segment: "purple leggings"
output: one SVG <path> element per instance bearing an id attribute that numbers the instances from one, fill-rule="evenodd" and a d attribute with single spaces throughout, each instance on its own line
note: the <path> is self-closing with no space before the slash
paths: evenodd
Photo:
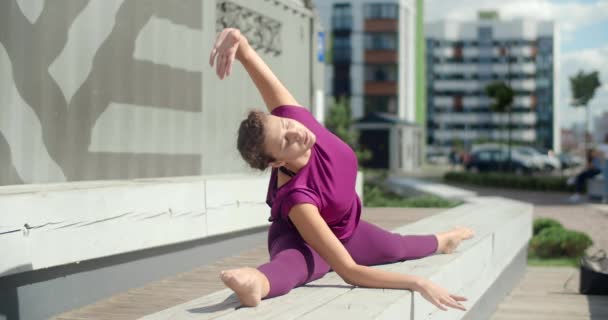
<path id="1" fill-rule="evenodd" d="M 268 278 L 270 285 L 270 293 L 264 298 L 270 298 L 286 294 L 294 288 L 320 278 L 330 271 L 330 267 L 319 254 L 307 244 L 296 230 L 287 226 L 286 222 L 276 221 L 271 224 L 268 236 L 268 246 L 271 261 L 257 268 Z M 433 235 L 412 235 L 406 236 L 389 232 L 367 222 L 361 220 L 350 239 L 343 241 L 344 246 L 357 264 L 369 266 L 425 257 L 436 252 L 437 248 L 437 238 Z"/>

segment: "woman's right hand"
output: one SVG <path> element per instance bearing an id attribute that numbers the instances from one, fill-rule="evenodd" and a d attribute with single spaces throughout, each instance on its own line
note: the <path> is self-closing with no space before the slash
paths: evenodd
<path id="1" fill-rule="evenodd" d="M 230 75 L 235 58 L 240 60 L 246 50 L 250 48 L 247 40 L 238 29 L 230 28 L 226 28 L 218 35 L 209 58 L 209 63 L 212 68 L 215 62 L 216 68 L 216 73 L 220 79 L 224 79 L 225 77 Z"/>
<path id="2" fill-rule="evenodd" d="M 461 310 L 466 311 L 466 308 L 459 302 L 468 300 L 464 297 L 451 294 L 445 289 L 439 286 L 427 279 L 421 279 L 419 283 L 419 291 L 422 296 L 427 300 L 436 306 L 440 309 L 445 311 L 447 310 L 446 306 L 449 307 Z"/>

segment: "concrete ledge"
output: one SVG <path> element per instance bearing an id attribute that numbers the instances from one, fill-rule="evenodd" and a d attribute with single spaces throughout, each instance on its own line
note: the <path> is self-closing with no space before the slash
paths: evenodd
<path id="1" fill-rule="evenodd" d="M 210 237 L 264 226 L 268 224 L 269 210 L 265 202 L 269 176 L 268 172 L 260 175 L 225 175 L 148 179 L 121 181 L 100 181 L 4 187 L 0 188 L 0 242 L 0 252 L 7 252 L 0 260 L 0 277 L 132 252 L 203 239 Z M 357 192 L 362 195 L 362 173 L 358 173 L 357 182 Z"/>
<path id="2" fill-rule="evenodd" d="M 268 209 L 265 200 L 268 176 L 223 175 L 218 176 L 73 183 L 4 188 L 0 192 L 0 212 L 8 213 L 0 216 L 0 250 L 10 253 L 0 260 L 0 276 L 41 269 L 195 240 L 217 235 L 267 225 Z"/>
<path id="3" fill-rule="evenodd" d="M 589 197 L 595 199 L 600 199 L 600 200 L 604 197 L 608 197 L 608 190 L 606 190 L 605 182 L 604 178 L 605 179 L 603 175 L 599 175 L 587 181 L 587 192 Z"/>
<path id="4" fill-rule="evenodd" d="M 532 232 L 532 206 L 524 203 L 498 198 L 473 198 L 474 202 L 460 206 L 437 215 L 397 229 L 396 231 L 405 234 L 425 234 L 439 232 L 456 225 L 471 226 L 476 232 L 476 237 L 463 243 L 457 252 L 449 255 L 437 255 L 417 260 L 374 267 L 403 273 L 424 276 L 453 292 L 470 298 L 466 305 L 470 308 L 480 302 L 491 302 L 494 306 L 484 305 L 484 309 L 473 308 L 478 316 L 497 306 L 496 296 L 502 294 L 490 290 L 496 281 L 525 267 L 525 259 L 521 259 L 521 253 L 525 248 Z M 143 318 L 148 320 L 169 319 L 221 319 L 270 318 L 324 319 L 348 317 L 360 319 L 454 319 L 471 318 L 472 314 L 454 310 L 442 312 L 429 303 L 417 293 L 406 290 L 392 290 L 355 288 L 345 283 L 333 272 L 323 278 L 302 287 L 293 290 L 287 295 L 263 301 L 257 308 L 236 308 L 239 304 L 234 295 L 227 289 L 160 312 Z"/>
<path id="5" fill-rule="evenodd" d="M 405 196 L 414 194 L 421 195 L 432 195 L 447 199 L 452 199 L 461 200 L 471 198 L 476 196 L 475 192 L 470 191 L 446 185 L 447 184 L 433 182 L 409 177 L 404 177 L 392 176 L 386 180 L 385 185 L 392 191 Z"/>

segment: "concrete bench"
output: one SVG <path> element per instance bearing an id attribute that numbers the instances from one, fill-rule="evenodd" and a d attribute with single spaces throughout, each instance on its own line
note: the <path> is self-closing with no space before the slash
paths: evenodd
<path id="1" fill-rule="evenodd" d="M 600 200 L 608 198 L 608 191 L 605 185 L 605 177 L 601 174 L 591 179 L 588 180 L 587 185 L 587 192 L 589 197 L 593 199 L 598 199 Z"/>
<path id="2" fill-rule="evenodd" d="M 396 193 L 404 196 L 419 195 L 432 195 L 447 199 L 462 200 L 476 196 L 476 193 L 471 191 L 447 185 L 443 183 L 435 182 L 408 177 L 391 176 L 386 180 L 385 185 L 388 189 Z"/>
<path id="3" fill-rule="evenodd" d="M 142 318 L 147 320 L 176 319 L 328 319 L 336 318 L 365 319 L 487 319 L 507 293 L 511 290 L 525 270 L 527 245 L 532 233 L 532 205 L 501 198 L 470 198 L 468 203 L 395 230 L 404 234 L 419 234 L 436 233 L 457 225 L 466 225 L 476 230 L 476 237 L 463 243 L 455 253 L 447 255 L 436 255 L 422 259 L 374 267 L 402 273 L 424 276 L 453 292 L 468 297 L 467 312 L 455 310 L 441 311 L 425 300 L 420 294 L 405 290 L 373 289 L 353 287 L 347 284 L 333 272 L 316 281 L 293 290 L 287 295 L 263 301 L 257 308 L 238 308 L 239 302 L 231 291 L 226 289 Z"/>

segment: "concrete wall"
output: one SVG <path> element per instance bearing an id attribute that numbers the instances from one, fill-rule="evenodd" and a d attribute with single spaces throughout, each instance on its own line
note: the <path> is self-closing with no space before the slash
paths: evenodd
<path id="1" fill-rule="evenodd" d="M 311 11 L 299 1 L 211 1 L 193 0 L 167 1 L 106 0 L 44 1 L 7 0 L 0 2 L 0 147 L 0 186 L 9 185 L 73 181 L 182 176 L 248 172 L 235 149 L 236 129 L 249 108 L 264 108 L 261 98 L 239 64 L 229 80 L 220 81 L 206 62 L 217 31 L 227 24 L 253 30 L 248 35 L 260 53 L 302 105 L 312 107 L 315 90 L 323 87 L 322 64 L 311 57 L 316 51 L 318 26 Z"/>
<path id="2" fill-rule="evenodd" d="M 265 201 L 268 172 L 260 175 L 221 175 L 112 181 L 79 182 L 39 185 L 24 185 L 0 189 L 0 212 L 7 213 L 0 216 L 0 250 L 3 254 L 0 260 L 0 319 L 46 319 L 51 316 L 170 275 L 182 272 L 244 250 L 242 246 L 238 249 L 222 249 L 216 246 L 217 241 L 238 235 L 258 233 L 269 224 L 270 211 Z M 356 192 L 363 198 L 363 177 L 359 173 L 356 183 Z M 262 242 L 267 236 L 264 232 L 254 237 Z M 211 250 L 203 245 L 213 243 Z M 134 274 L 126 280 L 124 274 Z"/>
<path id="3" fill-rule="evenodd" d="M 26 185 L 8 190 L 0 190 L 0 212 L 17 213 L 0 215 L 0 247 L 5 253 L 0 261 L 0 277 L 132 252 L 181 243 L 268 225 L 269 209 L 265 201 L 269 176 L 267 172 L 260 175 L 220 175 L 123 181 L 84 182 L 52 185 Z M 363 177 L 359 173 L 356 183 L 356 192 L 363 198 Z"/>

